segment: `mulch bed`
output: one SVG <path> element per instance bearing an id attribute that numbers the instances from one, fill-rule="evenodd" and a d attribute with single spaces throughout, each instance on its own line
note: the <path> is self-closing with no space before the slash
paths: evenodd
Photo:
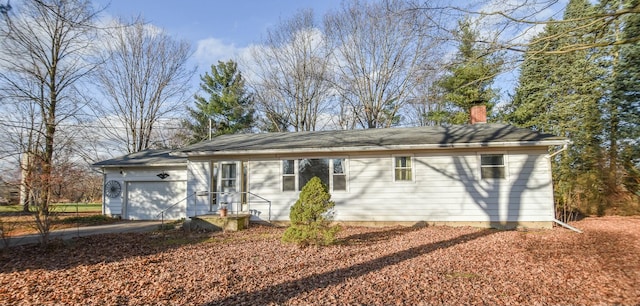
<path id="1" fill-rule="evenodd" d="M 176 305 L 180 304 L 249 305 L 364 304 L 368 305 L 471 304 L 640 304 L 640 217 L 604 217 L 586 219 L 571 223 L 585 232 L 580 234 L 561 228 L 539 231 L 510 231 L 486 230 L 467 227 L 431 227 L 343 228 L 339 244 L 321 248 L 313 247 L 301 248 L 279 242 L 284 228 L 256 226 L 241 232 L 185 235 L 178 231 L 162 233 L 103 235 L 76 239 L 69 242 L 54 242 L 46 248 L 35 246 L 15 247 L 0 253 L 0 305 L 41 305 L 59 304 L 70 305 Z"/>

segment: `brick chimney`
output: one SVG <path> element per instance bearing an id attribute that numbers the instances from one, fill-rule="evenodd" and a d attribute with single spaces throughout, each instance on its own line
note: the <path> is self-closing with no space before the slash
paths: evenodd
<path id="1" fill-rule="evenodd" d="M 473 105 L 470 110 L 471 124 L 487 123 L 486 114 L 486 106 L 483 104 L 478 104 L 480 105 Z"/>

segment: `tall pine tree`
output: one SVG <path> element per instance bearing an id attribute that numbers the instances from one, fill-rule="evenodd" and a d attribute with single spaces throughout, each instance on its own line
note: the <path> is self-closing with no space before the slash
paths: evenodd
<path id="1" fill-rule="evenodd" d="M 565 154 L 559 155 L 554 162 L 554 186 L 556 190 L 556 198 L 564 207 L 578 208 L 587 213 L 603 213 L 601 164 L 602 118 L 600 103 L 603 95 L 605 70 L 600 65 L 602 54 L 593 49 L 581 50 L 560 54 L 544 54 L 548 52 L 561 49 L 566 46 L 590 43 L 597 39 L 595 31 L 578 20 L 594 13 L 594 7 L 586 0 L 571 0 L 567 5 L 564 16 L 564 22 L 548 24 L 544 32 L 532 40 L 523 63 L 518 87 L 506 119 L 517 125 L 567 137 L 573 142 Z"/>
<path id="2" fill-rule="evenodd" d="M 637 194 L 640 190 L 640 92 L 640 41 L 630 44 L 610 47 L 611 71 L 608 94 L 604 100 L 606 102 L 605 109 L 606 130 L 604 134 L 608 136 L 608 162 L 609 166 L 606 177 L 609 193 L 629 192 Z M 640 37 L 640 14 L 631 14 L 611 24 L 609 33 L 604 39 L 615 40 L 613 39 L 631 40 Z M 636 7 L 640 6 L 640 0 L 605 0 L 601 5 L 603 13 Z"/>
<path id="3" fill-rule="evenodd" d="M 234 61 L 225 62 L 219 61 L 217 66 L 211 65 L 211 74 L 207 73 L 201 77 L 201 90 L 210 96 L 208 98 L 195 94 L 195 108 L 188 107 L 188 111 L 191 118 L 184 121 L 184 126 L 191 131 L 190 143 L 195 143 L 209 138 L 210 133 L 214 135 L 230 134 L 250 131 L 254 123 L 254 104 L 252 96 L 247 93 L 244 80 Z"/>
<path id="4" fill-rule="evenodd" d="M 470 116 L 470 108 L 475 105 L 485 105 L 489 110 L 494 104 L 498 93 L 491 87 L 502 66 L 502 59 L 493 53 L 480 47 L 478 43 L 479 33 L 473 28 L 470 20 L 466 19 L 460 22 L 456 38 L 459 42 L 458 51 L 454 61 L 448 69 L 449 74 L 438 81 L 438 86 L 444 90 L 444 104 L 438 112 L 428 115 L 432 120 L 450 124 L 463 124 L 469 122 Z"/>

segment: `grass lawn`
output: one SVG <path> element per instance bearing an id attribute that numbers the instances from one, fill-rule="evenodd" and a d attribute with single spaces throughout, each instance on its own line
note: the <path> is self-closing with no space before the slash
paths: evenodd
<path id="1" fill-rule="evenodd" d="M 50 208 L 52 223 L 51 230 L 66 228 L 80 225 L 84 226 L 91 225 L 96 225 L 113 223 L 117 220 L 101 215 L 101 211 L 102 207 L 100 203 L 60 203 L 53 204 Z M 12 205 L 8 206 L 0 206 L 0 229 L 4 235 L 11 236 L 37 233 L 34 216 L 30 213 L 23 213 L 21 205 Z M 36 211 L 32 209 L 32 212 Z"/>
<path id="2" fill-rule="evenodd" d="M 56 204 L 52 204 L 49 211 L 56 213 L 73 213 L 77 212 L 82 213 L 101 213 L 102 209 L 102 203 L 58 203 Z M 0 214 L 5 213 L 13 213 L 22 211 L 22 206 L 18 205 L 9 205 L 5 206 L 0 206 Z M 33 209 L 30 211 L 34 211 Z"/>

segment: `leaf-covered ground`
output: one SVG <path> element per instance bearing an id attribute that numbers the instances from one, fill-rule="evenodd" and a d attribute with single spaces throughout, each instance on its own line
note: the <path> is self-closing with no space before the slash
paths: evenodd
<path id="1" fill-rule="evenodd" d="M 65 243 L 57 242 L 45 249 L 36 246 L 11 248 L 0 255 L 0 305 L 58 304 L 71 305 L 187 305 L 342 304 L 391 305 L 396 304 L 640 304 L 640 217 L 607 217 L 586 219 L 572 224 L 585 231 L 580 234 L 561 228 L 544 231 L 506 231 L 443 227 L 409 228 L 344 228 L 339 245 L 323 248 L 301 248 L 280 243 L 282 228 L 255 226 L 243 232 L 184 236 L 181 232 L 107 235 L 82 238 Z"/>

